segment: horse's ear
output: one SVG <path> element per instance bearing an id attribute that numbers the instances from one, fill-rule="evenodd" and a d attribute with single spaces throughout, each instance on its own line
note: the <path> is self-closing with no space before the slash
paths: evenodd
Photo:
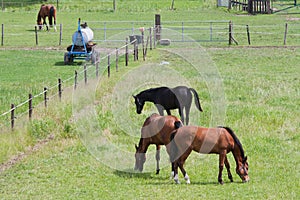
<path id="1" fill-rule="evenodd" d="M 135 99 L 136 99 L 136 96 L 134 95 L 131 96 Z"/>
<path id="2" fill-rule="evenodd" d="M 243 159 L 243 163 L 245 163 L 247 160 L 247 156 Z"/>
<path id="3" fill-rule="evenodd" d="M 138 149 L 138 147 L 135 143 L 135 147 L 137 151 Z"/>

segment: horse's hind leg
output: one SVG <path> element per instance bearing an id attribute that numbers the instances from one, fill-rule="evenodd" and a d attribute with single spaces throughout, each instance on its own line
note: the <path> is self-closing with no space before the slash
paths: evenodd
<path id="1" fill-rule="evenodd" d="M 157 163 L 156 174 L 159 174 L 160 168 L 159 168 L 160 154 L 160 145 L 156 145 L 156 159 Z"/>
<path id="2" fill-rule="evenodd" d="M 225 164 L 227 171 L 228 175 L 228 179 L 229 178 L 231 182 L 233 182 L 233 178 L 230 170 L 230 165 L 228 161 L 227 156 L 225 156 Z"/>
<path id="3" fill-rule="evenodd" d="M 178 110 L 179 114 L 181 118 L 182 123 L 184 124 L 185 118 L 183 111 L 183 107 L 179 107 Z M 187 124 L 186 123 L 186 125 L 187 125 Z"/>
<path id="4" fill-rule="evenodd" d="M 177 162 L 177 170 L 176 168 L 176 164 L 175 167 L 175 171 L 174 175 L 175 173 L 174 181 L 177 183 L 179 183 L 178 176 L 178 165 L 184 177 L 184 180 L 185 178 L 187 184 L 190 184 L 190 180 L 188 175 L 183 166 L 185 162 L 185 161 L 190 154 L 192 150 L 193 149 L 188 148 L 180 157 L 176 162 Z"/>

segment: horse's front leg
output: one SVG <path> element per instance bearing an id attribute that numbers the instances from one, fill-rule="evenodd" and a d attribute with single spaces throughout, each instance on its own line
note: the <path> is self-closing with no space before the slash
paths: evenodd
<path id="1" fill-rule="evenodd" d="M 228 179 L 229 178 L 231 182 L 233 182 L 233 178 L 230 170 L 230 165 L 228 161 L 227 156 L 225 156 L 225 164 L 227 171 L 228 175 Z"/>
<path id="2" fill-rule="evenodd" d="M 224 184 L 223 180 L 222 179 L 222 172 L 224 167 L 224 163 L 226 158 L 226 150 L 225 150 L 221 152 L 220 151 L 219 160 L 219 170 L 218 181 L 220 184 Z"/>
<path id="3" fill-rule="evenodd" d="M 56 26 L 56 19 L 54 17 L 54 27 L 55 33 L 57 31 Z"/>
<path id="4" fill-rule="evenodd" d="M 48 32 L 49 30 L 49 28 L 46 22 L 46 19 L 44 19 L 43 22 L 43 26 L 46 26 L 47 30 Z"/>
<path id="5" fill-rule="evenodd" d="M 156 145 L 156 161 L 157 163 L 156 174 L 159 174 L 160 168 L 159 168 L 160 154 L 160 145 Z"/>

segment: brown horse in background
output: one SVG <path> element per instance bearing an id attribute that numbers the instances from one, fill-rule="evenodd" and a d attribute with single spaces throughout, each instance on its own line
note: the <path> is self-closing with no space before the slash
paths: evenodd
<path id="1" fill-rule="evenodd" d="M 222 171 L 225 163 L 230 181 L 233 182 L 232 175 L 230 171 L 230 165 L 227 158 L 226 153 L 232 152 L 233 155 L 236 162 L 236 171 L 238 175 L 239 175 L 243 182 L 249 182 L 247 157 L 245 157 L 244 152 L 242 145 L 235 134 L 230 128 L 226 127 L 212 128 L 208 128 L 193 126 L 187 126 L 179 128 L 171 133 L 171 139 L 172 141 L 170 146 L 171 152 L 170 157 L 172 162 L 174 162 L 174 181 L 179 184 L 178 175 L 178 167 L 179 167 L 187 183 L 189 184 L 190 180 L 188 175 L 183 167 L 185 161 L 193 150 L 199 153 L 208 154 L 214 153 L 219 155 L 219 169 L 218 182 L 223 185 L 222 175 Z"/>
<path id="2" fill-rule="evenodd" d="M 160 145 L 166 145 L 167 151 L 170 156 L 169 144 L 170 142 L 170 133 L 183 125 L 179 118 L 171 115 L 165 116 L 161 116 L 158 114 L 153 114 L 146 119 L 141 130 L 141 137 L 139 141 L 139 145 L 137 146 L 135 145 L 136 149 L 135 158 L 136 162 L 135 163 L 135 170 L 143 171 L 143 166 L 146 160 L 146 153 L 148 148 L 150 144 L 156 144 L 156 157 L 157 165 L 156 174 L 159 174 L 160 168 L 159 169 L 160 151 Z M 172 163 L 172 172 L 174 172 L 174 166 Z"/>
<path id="3" fill-rule="evenodd" d="M 48 32 L 49 28 L 46 22 L 46 17 L 48 17 L 48 22 L 49 20 L 50 27 L 53 27 L 53 20 L 54 22 L 54 29 L 56 32 L 56 10 L 55 6 L 48 4 L 50 5 L 43 5 L 45 4 L 41 5 L 37 18 L 37 25 L 39 26 L 39 30 L 41 30 L 45 24 Z"/>

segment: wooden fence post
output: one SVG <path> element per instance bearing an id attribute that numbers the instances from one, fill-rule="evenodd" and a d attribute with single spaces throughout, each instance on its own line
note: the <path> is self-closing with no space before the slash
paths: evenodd
<path id="1" fill-rule="evenodd" d="M 144 54 L 143 58 L 144 62 L 147 54 L 148 45 L 149 41 L 149 36 L 147 36 L 146 45 Z"/>
<path id="2" fill-rule="evenodd" d="M 99 73 L 99 64 L 100 60 L 99 59 L 96 63 L 95 68 L 96 66 L 96 76 L 98 79 Z"/>
<path id="3" fill-rule="evenodd" d="M 128 56 L 129 58 L 128 53 L 129 55 L 128 50 L 128 39 L 126 36 L 126 40 L 125 53 L 125 66 L 128 66 Z"/>
<path id="4" fill-rule="evenodd" d="M 286 45 L 286 41 L 288 28 L 288 24 L 286 22 L 285 26 L 284 39 L 284 45 Z"/>
<path id="5" fill-rule="evenodd" d="M 118 72 L 118 67 L 119 57 L 118 53 L 119 55 L 118 50 L 118 48 L 116 48 L 116 72 Z"/>
<path id="6" fill-rule="evenodd" d="M 249 27 L 250 26 L 246 25 L 247 34 L 248 42 L 249 46 L 251 44 L 250 37 Z"/>
<path id="7" fill-rule="evenodd" d="M 116 9 L 116 0 L 113 0 L 113 10 L 115 13 Z"/>
<path id="8" fill-rule="evenodd" d="M 59 47 L 61 45 L 62 39 L 62 24 L 60 24 L 60 29 L 59 42 Z"/>
<path id="9" fill-rule="evenodd" d="M 84 79 L 86 85 L 87 83 L 87 67 L 85 63 L 84 65 Z"/>
<path id="10" fill-rule="evenodd" d="M 38 45 L 38 37 L 37 26 L 35 26 L 35 35 L 36 45 Z"/>
<path id="11" fill-rule="evenodd" d="M 62 82 L 60 78 L 58 80 L 58 93 L 60 101 L 61 101 L 62 93 Z"/>
<path id="12" fill-rule="evenodd" d="M 77 85 L 78 82 L 77 81 L 78 76 L 78 72 L 75 70 L 74 83 L 74 88 L 76 91 Z"/>
<path id="13" fill-rule="evenodd" d="M 230 20 L 229 25 L 229 45 L 233 44 L 232 43 L 232 23 Z"/>
<path id="14" fill-rule="evenodd" d="M 150 50 L 152 50 L 152 27 L 150 27 L 149 30 L 150 46 Z"/>
<path id="15" fill-rule="evenodd" d="M 1 33 L 2 31 L 1 38 L 1 46 L 5 45 L 4 44 L 4 24 L 2 24 L 2 29 Z"/>
<path id="16" fill-rule="evenodd" d="M 143 55 L 143 59 L 145 56 L 145 51 L 144 38 L 144 29 L 142 32 L 142 49 L 143 53 L 142 51 Z"/>
<path id="17" fill-rule="evenodd" d="M 11 104 L 11 129 L 13 130 L 14 129 L 14 125 L 15 115 L 14 116 L 15 109 L 15 105 L 13 104 Z"/>
<path id="18" fill-rule="evenodd" d="M 110 55 L 108 55 L 108 77 L 110 77 Z"/>
<path id="19" fill-rule="evenodd" d="M 138 60 L 137 59 L 137 41 L 135 37 L 135 41 L 133 45 L 134 47 L 134 61 Z"/>
<path id="20" fill-rule="evenodd" d="M 161 19 L 159 14 L 156 14 L 155 17 L 155 26 L 156 36 L 156 40 L 160 40 L 161 32 Z"/>
<path id="21" fill-rule="evenodd" d="M 44 87 L 44 104 L 46 108 L 47 106 L 47 102 L 48 98 L 47 97 L 47 89 L 48 88 Z"/>
<path id="22" fill-rule="evenodd" d="M 32 116 L 33 107 L 32 106 L 32 94 L 29 94 L 29 102 L 28 100 L 29 104 L 29 120 L 31 120 Z"/>

